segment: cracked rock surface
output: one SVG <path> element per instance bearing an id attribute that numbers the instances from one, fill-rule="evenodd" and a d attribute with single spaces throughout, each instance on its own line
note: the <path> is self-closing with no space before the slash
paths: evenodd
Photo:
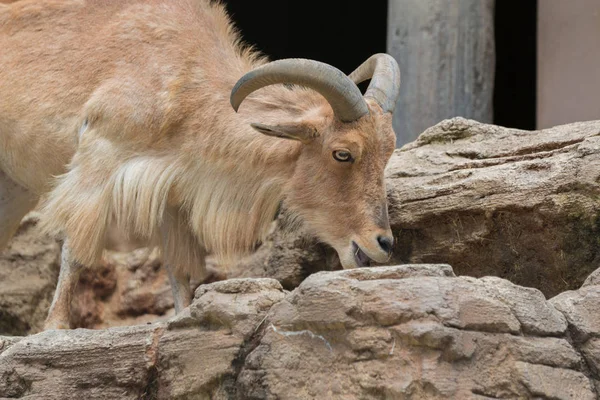
<path id="1" fill-rule="evenodd" d="M 0 337 L 0 397 L 36 399 L 100 398 L 139 399 L 296 399 L 300 398 L 363 399 L 395 398 L 428 399 L 538 398 L 543 399 L 597 399 L 600 363 L 599 285 L 590 284 L 547 301 L 539 290 L 518 286 L 499 278 L 456 277 L 448 265 L 412 265 L 314 273 L 292 292 L 286 292 L 275 279 L 234 279 L 199 286 L 192 306 L 168 321 L 147 325 L 94 330 L 50 331 L 22 338 Z"/>
<path id="2" fill-rule="evenodd" d="M 6 249 L 0 253 L 0 334 L 17 335 L 40 330 L 49 309 L 58 276 L 60 248 L 55 240 L 40 235 L 36 230 L 38 219 L 37 214 L 30 214 L 24 218 L 18 230 Z"/>

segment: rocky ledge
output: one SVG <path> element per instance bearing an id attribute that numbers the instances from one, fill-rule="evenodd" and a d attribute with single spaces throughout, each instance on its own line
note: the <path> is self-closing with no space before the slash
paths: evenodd
<path id="1" fill-rule="evenodd" d="M 274 279 L 233 279 L 199 286 L 193 304 L 181 314 L 165 322 L 100 330 L 49 331 L 25 337 L 0 337 L 0 397 L 36 399 L 202 399 L 394 398 L 431 399 L 539 398 L 544 399 L 595 399 L 600 388 L 600 285 L 595 274 L 579 290 L 565 292 L 548 301 L 539 290 L 515 285 L 497 277 L 456 277 L 450 266 L 425 264 L 315 273 L 289 293 Z"/>

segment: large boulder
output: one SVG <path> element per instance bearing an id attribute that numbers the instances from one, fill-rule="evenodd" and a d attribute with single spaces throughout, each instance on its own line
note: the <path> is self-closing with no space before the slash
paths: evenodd
<path id="1" fill-rule="evenodd" d="M 600 265 L 600 121 L 576 123 L 538 131 L 520 131 L 457 118 L 441 123 L 427 130 L 415 141 L 398 150 L 388 166 L 387 175 L 391 223 L 397 240 L 395 262 L 449 262 L 458 274 L 476 276 L 497 275 L 524 286 L 536 287 L 549 297 L 566 290 L 579 288 L 587 276 Z"/>
<path id="2" fill-rule="evenodd" d="M 43 236 L 37 229 L 38 215 L 30 214 L 23 220 L 19 229 L 8 246 L 0 255 L 0 334 L 10 334 L 15 335 L 39 331 L 42 326 L 51 302 L 58 276 L 60 248 L 55 240 Z"/>
<path id="3" fill-rule="evenodd" d="M 192 306 L 170 320 L 149 325 L 93 330 L 49 331 L 23 338 L 0 338 L 0 397 L 59 399 L 69 398 L 170 399 L 212 398 L 217 399 L 378 398 L 413 399 L 522 398 L 597 399 L 600 326 L 594 307 L 587 308 L 586 298 L 593 302 L 600 288 L 592 284 L 547 302 L 539 290 L 518 286 L 499 278 L 456 277 L 449 265 L 405 265 L 369 269 L 315 273 L 292 292 L 286 292 L 275 279 L 235 279 L 199 286 Z"/>

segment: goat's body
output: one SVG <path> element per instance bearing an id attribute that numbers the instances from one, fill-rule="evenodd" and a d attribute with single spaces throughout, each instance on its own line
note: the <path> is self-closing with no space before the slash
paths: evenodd
<path id="1" fill-rule="evenodd" d="M 23 1 L 9 6 L 0 6 L 0 65 L 0 138 L 1 142 L 0 167 L 15 181 L 27 189 L 40 195 L 48 191 L 52 176 L 64 173 L 77 145 L 77 131 L 84 105 L 101 80 L 96 59 L 92 55 L 93 51 L 103 52 L 94 33 L 107 21 L 94 20 L 95 14 L 86 14 L 85 9 L 90 6 L 79 1 L 56 2 L 49 8 L 47 2 Z M 81 25 L 68 24 L 64 21 L 75 17 L 82 20 Z M 74 30 L 78 26 L 87 26 L 86 30 Z"/>
<path id="2" fill-rule="evenodd" d="M 389 256 L 393 240 L 389 227 L 383 172 L 395 146 L 390 107 L 381 98 L 395 104 L 399 87 L 399 69 L 391 56 L 370 58 L 357 75 L 360 81 L 374 77 L 364 98 L 353 80 L 334 68 L 305 61 L 286 61 L 284 74 L 260 67 L 267 61 L 241 46 L 223 7 L 208 0 L 22 0 L 0 7 L 0 220 L 5 242 L 21 218 L 40 198 L 44 200 L 44 224 L 48 230 L 62 232 L 66 238 L 59 282 L 46 327 L 68 327 L 70 297 L 82 266 L 94 266 L 106 246 L 109 226 L 162 249 L 178 311 L 190 303 L 189 276 L 204 274 L 204 256 L 209 252 L 222 259 L 249 252 L 267 232 L 281 201 L 320 239 L 336 248 L 344 267 L 362 266 L 366 258 L 384 262 Z M 244 108 L 236 114 L 240 99 L 230 102 L 230 95 L 243 80 L 251 86 L 259 82 L 261 86 L 243 94 Z M 294 82 L 314 89 L 268 85 Z M 258 77 L 257 70 L 272 74 L 267 80 Z M 322 72 L 329 71 L 325 82 Z"/>
<path id="3" fill-rule="evenodd" d="M 74 258 L 89 266 L 96 261 L 104 246 L 106 227 L 114 223 L 129 234 L 142 237 L 162 247 L 167 261 L 178 268 L 189 270 L 201 265 L 206 250 L 221 254 L 232 254 L 251 247 L 263 233 L 281 198 L 281 181 L 264 179 L 276 167 L 280 176 L 282 160 L 269 160 L 274 143 L 255 134 L 228 105 L 228 94 L 237 79 L 258 63 L 250 54 L 242 54 L 222 7 L 201 0 L 163 1 L 23 1 L 0 7 L 0 113 L 0 169 L 27 191 L 43 196 L 51 190 L 46 208 L 49 226 L 64 231 L 70 239 Z M 259 172 L 252 168 L 252 159 L 268 161 Z M 250 145 L 262 149 L 243 156 L 244 148 Z M 70 162 L 72 166 L 55 187 L 53 177 L 65 173 Z M 225 152 L 233 156 L 234 160 L 222 161 Z M 256 146 L 259 141 L 267 142 L 265 146 Z"/>

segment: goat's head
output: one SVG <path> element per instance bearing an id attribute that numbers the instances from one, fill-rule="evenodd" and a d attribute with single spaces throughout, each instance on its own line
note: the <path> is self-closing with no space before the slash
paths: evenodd
<path id="1" fill-rule="evenodd" d="M 265 86 L 278 83 L 298 84 L 316 90 L 327 100 L 326 106 L 308 112 L 292 121 L 268 125 L 254 122 L 253 128 L 266 135 L 295 140 L 303 143 L 292 178 L 286 187 L 286 206 L 301 217 L 308 229 L 320 239 L 335 248 L 345 269 L 368 265 L 370 261 L 385 262 L 391 257 L 393 238 L 388 219 L 384 169 L 395 147 L 395 136 L 392 126 L 392 114 L 398 97 L 400 84 L 400 70 L 395 60 L 387 54 L 378 54 L 371 57 L 349 76 L 331 66 L 313 60 L 291 59 L 272 62 L 255 69 L 240 79 L 232 91 L 231 102 L 235 110 L 250 93 Z M 364 97 L 356 85 L 368 78 L 371 82 Z"/>

